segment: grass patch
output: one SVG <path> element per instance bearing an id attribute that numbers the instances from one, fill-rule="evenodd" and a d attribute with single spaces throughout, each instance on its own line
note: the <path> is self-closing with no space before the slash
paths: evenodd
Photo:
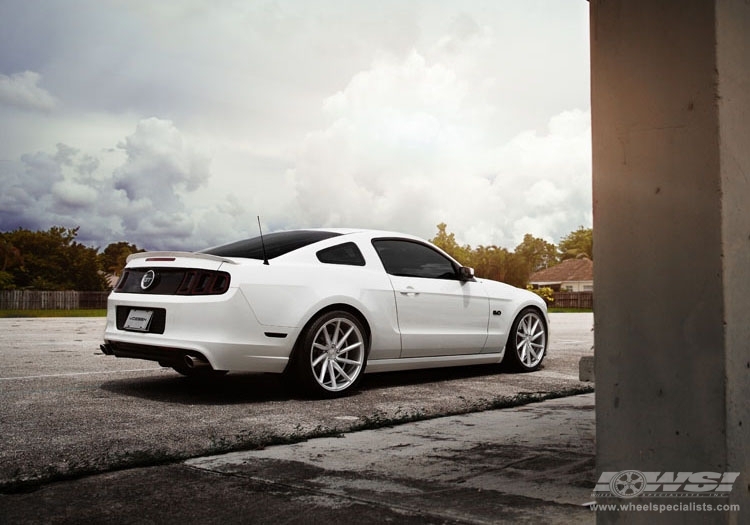
<path id="1" fill-rule="evenodd" d="M 106 317 L 106 309 L 85 309 L 63 310 L 43 310 L 0 310 L 0 318 L 30 318 L 53 317 Z"/>

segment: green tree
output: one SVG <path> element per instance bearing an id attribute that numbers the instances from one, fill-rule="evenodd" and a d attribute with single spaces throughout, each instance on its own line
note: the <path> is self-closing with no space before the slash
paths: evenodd
<path id="1" fill-rule="evenodd" d="M 475 276 L 504 282 L 519 287 L 524 287 L 528 281 L 529 273 L 525 259 L 519 255 L 509 252 L 507 249 L 495 246 L 480 246 L 473 250 L 470 245 L 461 245 L 455 238 L 455 234 L 447 232 L 447 226 L 444 222 L 437 226 L 438 234 L 430 241 L 445 251 L 462 264 L 474 268 Z"/>
<path id="2" fill-rule="evenodd" d="M 470 262 L 471 252 L 471 247 L 467 245 L 462 246 L 458 244 L 453 233 L 447 233 L 447 225 L 444 223 L 437 224 L 438 232 L 434 238 L 429 241 L 440 248 L 462 264 L 467 266 L 471 266 Z"/>
<path id="3" fill-rule="evenodd" d="M 555 245 L 544 240 L 527 233 L 524 237 L 523 241 L 515 248 L 515 254 L 521 257 L 525 260 L 530 274 L 557 264 L 559 260 L 558 250 Z"/>
<path id="4" fill-rule="evenodd" d="M 486 246 L 480 246 L 472 251 L 470 257 L 471 265 L 475 270 L 475 274 L 480 277 L 503 282 L 518 287 L 524 287 L 528 281 L 529 273 L 525 259 L 517 254 L 511 252 L 505 248 L 499 247 L 494 245 Z"/>
<path id="5" fill-rule="evenodd" d="M 558 246 L 561 253 L 561 260 L 573 259 L 584 255 L 593 261 L 593 230 L 590 228 L 585 228 L 581 225 L 578 229 L 570 233 L 561 240 Z"/>
<path id="6" fill-rule="evenodd" d="M 14 279 L 12 273 L 5 271 L 0 271 L 0 290 L 11 290 L 15 289 Z"/>
<path id="7" fill-rule="evenodd" d="M 12 243 L 1 234 L 0 235 L 0 263 L 1 261 L 0 271 L 5 271 L 15 266 L 21 265 L 24 262 L 19 249 L 15 247 Z"/>
<path id="8" fill-rule="evenodd" d="M 142 249 L 139 249 L 136 245 L 121 241 L 116 243 L 109 244 L 99 255 L 99 263 L 101 270 L 108 274 L 116 275 L 120 275 L 126 263 L 127 258 L 130 254 L 146 251 Z"/>
<path id="9" fill-rule="evenodd" d="M 97 249 L 87 247 L 75 241 L 79 228 L 72 229 L 55 226 L 46 231 L 35 232 L 20 228 L 11 232 L 0 233 L 3 241 L 8 243 L 17 249 L 22 262 L 15 266 L 10 267 L 6 271 L 12 274 L 14 287 L 29 289 L 59 290 L 100 291 L 106 290 L 106 282 L 99 270 Z"/>
<path id="10" fill-rule="evenodd" d="M 14 277 L 10 270 L 23 264 L 23 259 L 20 250 L 13 245 L 9 240 L 4 237 L 4 234 L 0 233 L 0 290 L 8 290 L 15 289 Z"/>
<path id="11" fill-rule="evenodd" d="M 481 245 L 473 250 L 470 258 L 472 267 L 474 268 L 477 276 L 489 279 L 501 281 L 505 281 L 510 253 L 505 249 L 493 245 L 489 246 L 483 246 Z"/>
<path id="12" fill-rule="evenodd" d="M 531 273 L 528 267 L 527 261 L 522 257 L 514 253 L 510 255 L 507 264 L 506 275 L 502 282 L 521 288 L 523 288 L 527 285 Z"/>

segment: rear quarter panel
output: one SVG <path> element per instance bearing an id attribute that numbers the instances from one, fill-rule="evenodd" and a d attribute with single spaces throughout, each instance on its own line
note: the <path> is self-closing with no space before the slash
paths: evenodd
<path id="1" fill-rule="evenodd" d="M 310 263 L 279 262 L 268 265 L 233 268 L 233 282 L 237 283 L 260 324 L 279 327 L 288 327 L 298 336 L 304 326 L 322 310 L 332 305 L 342 304 L 357 309 L 363 316 L 371 331 L 371 357 L 375 359 L 394 358 L 400 356 L 401 344 L 397 321 L 394 293 L 387 275 L 381 270 L 355 266 L 324 264 L 317 262 Z"/>

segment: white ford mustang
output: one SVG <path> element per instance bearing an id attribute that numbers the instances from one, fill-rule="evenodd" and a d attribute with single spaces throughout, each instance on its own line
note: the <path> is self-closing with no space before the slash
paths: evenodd
<path id="1" fill-rule="evenodd" d="M 545 303 L 536 294 L 498 282 L 475 278 L 471 268 L 464 267 L 434 245 L 409 235 L 369 230 L 317 229 L 278 232 L 197 252 L 148 252 L 131 255 L 121 278 L 108 299 L 107 323 L 102 348 L 104 354 L 157 361 L 185 375 L 218 375 L 227 371 L 290 372 L 299 384 L 316 396 L 335 396 L 351 390 L 360 381 L 362 373 L 505 362 L 521 372 L 538 369 L 547 351 L 548 321 Z"/>

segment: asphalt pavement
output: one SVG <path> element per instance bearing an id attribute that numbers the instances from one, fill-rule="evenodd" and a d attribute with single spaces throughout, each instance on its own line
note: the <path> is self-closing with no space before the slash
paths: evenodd
<path id="1" fill-rule="evenodd" d="M 197 383 L 152 363 L 103 356 L 99 350 L 103 319 L 0 319 L 0 474 L 0 524 L 31 523 L 506 523 L 568 523 L 595 520 L 586 506 L 594 483 L 594 428 L 593 395 L 593 384 L 578 382 L 578 360 L 593 354 L 592 314 L 553 314 L 549 356 L 540 371 L 529 374 L 507 374 L 488 366 L 367 375 L 357 394 L 334 400 L 307 400 L 291 394 L 280 377 L 254 374 L 230 374 L 218 382 Z"/>
<path id="2" fill-rule="evenodd" d="M 596 517 L 584 504 L 590 501 L 595 478 L 594 441 L 594 394 L 589 393 L 510 408 L 451 416 L 249 451 L 197 458 L 172 464 L 111 472 L 45 485 L 27 493 L 0 495 L 0 524 L 53 523 L 229 523 L 274 524 L 351 523 L 549 523 L 594 523 Z"/>

